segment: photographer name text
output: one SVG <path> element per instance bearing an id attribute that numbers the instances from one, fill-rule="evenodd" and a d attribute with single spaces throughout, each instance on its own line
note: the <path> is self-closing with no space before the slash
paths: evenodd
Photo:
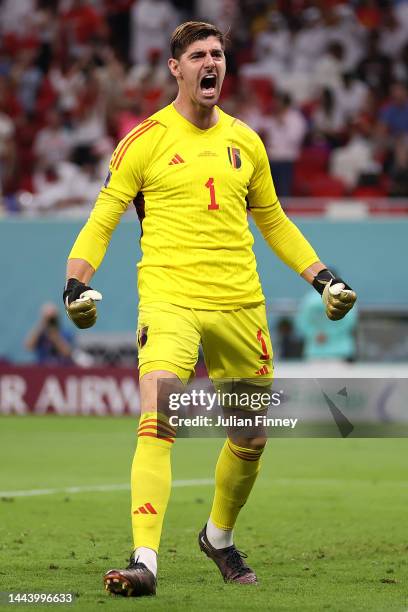
<path id="1" fill-rule="evenodd" d="M 298 422 L 298 418 L 272 418 L 265 415 L 256 415 L 246 418 L 233 415 L 226 417 L 220 415 L 215 418 L 200 415 L 193 417 L 180 417 L 176 414 L 169 417 L 169 424 L 174 427 L 225 427 L 251 427 L 255 426 L 274 427 L 284 427 L 294 429 Z"/>

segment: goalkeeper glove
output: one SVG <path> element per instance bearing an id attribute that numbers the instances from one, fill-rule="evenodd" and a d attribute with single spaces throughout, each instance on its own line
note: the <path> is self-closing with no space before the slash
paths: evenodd
<path id="1" fill-rule="evenodd" d="M 327 268 L 319 272 L 315 277 L 313 281 L 314 288 L 322 295 L 322 299 L 324 304 L 327 317 L 332 320 L 339 320 L 343 318 L 353 306 L 357 298 L 356 293 L 340 278 L 336 278 Z"/>
<path id="2" fill-rule="evenodd" d="M 93 326 L 97 318 L 97 311 L 95 301 L 102 301 L 102 294 L 74 278 L 70 278 L 67 282 L 63 294 L 63 298 L 66 311 L 68 316 L 78 328 L 83 329 Z"/>

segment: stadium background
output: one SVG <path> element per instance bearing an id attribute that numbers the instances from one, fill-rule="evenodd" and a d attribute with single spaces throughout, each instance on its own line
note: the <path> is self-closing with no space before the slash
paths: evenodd
<path id="1" fill-rule="evenodd" d="M 40 307 L 49 300 L 59 305 L 63 327 L 69 327 L 60 301 L 66 257 L 106 175 L 111 150 L 126 131 L 174 98 L 175 85 L 166 72 L 168 36 L 176 24 L 189 18 L 210 20 L 229 33 L 228 70 L 221 106 L 259 131 L 278 177 L 277 190 L 285 209 L 310 239 L 324 261 L 335 265 L 359 294 L 354 362 L 307 364 L 300 355 L 287 362 L 280 353 L 278 324 L 282 317 L 293 321 L 308 287 L 275 258 L 254 228 L 258 267 L 263 283 L 278 366 L 288 376 L 408 377 L 408 286 L 406 280 L 408 213 L 408 2 L 403 0 L 330 1 L 182 0 L 1 0 L 0 5 L 0 255 L 2 266 L 0 310 L 0 413 L 0 447 L 3 472 L 0 489 L 3 510 L 1 566 L 13 568 L 0 576 L 1 588 L 18 590 L 22 584 L 39 588 L 78 590 L 91 609 L 98 595 L 97 583 L 114 547 L 126 554 L 129 544 L 125 479 L 134 442 L 134 424 L 125 419 L 55 418 L 51 416 L 15 418 L 30 411 L 97 414 L 138 413 L 135 330 L 137 302 L 135 265 L 139 257 L 139 225 L 132 206 L 118 229 L 93 285 L 104 295 L 96 328 L 76 334 L 73 361 L 67 365 L 39 364 L 23 344 L 28 332 L 38 323 Z M 324 600 L 331 609 L 406 609 L 403 518 L 406 507 L 406 440 L 330 441 L 279 440 L 270 454 L 252 512 L 260 525 L 268 512 L 270 535 L 282 609 L 320 609 Z M 174 531 L 163 542 L 170 551 L 178 549 L 185 564 L 191 562 L 182 542 L 194 536 L 193 526 L 180 528 L 179 512 L 204 521 L 202 489 L 179 485 L 168 520 Z M 215 440 L 200 440 L 194 449 L 183 439 L 175 456 L 175 476 L 183 483 L 212 476 Z M 182 579 L 173 584 L 176 561 L 173 552 L 164 564 L 164 589 L 172 610 L 183 600 Z M 185 600 L 184 607 L 200 609 L 199 591 L 212 584 L 210 570 L 202 566 L 203 585 L 195 583 L 196 600 Z M 84 382 L 87 399 L 76 403 L 69 395 L 69 378 Z M 250 597 L 228 595 L 224 607 L 251 607 Z M 108 536 L 103 516 L 107 498 L 117 523 Z M 25 574 L 26 546 L 35 554 L 36 575 Z M 335 531 L 349 526 L 350 544 L 342 548 Z M 58 511 L 61 523 L 75 525 L 75 537 L 58 527 L 53 512 Z M 320 531 L 308 531 L 307 513 L 319 518 Z M 323 577 L 318 588 L 306 580 L 312 569 Z M 102 388 L 104 380 L 116 380 L 120 394 Z M 289 534 L 285 515 L 297 524 L 297 536 Z M 315 568 L 327 562 L 336 580 Z M 252 547 L 258 540 L 248 532 L 243 544 Z M 258 605 L 264 609 L 271 603 L 260 592 Z M 290 577 L 297 587 L 286 593 L 284 582 Z M 215 590 L 211 596 L 219 607 L 223 594 Z M 53 563 L 65 570 L 55 579 Z M 289 114 L 283 94 L 291 96 Z M 46 399 L 37 403 L 46 383 Z M 244 514 L 243 525 L 251 525 L 249 514 Z M 78 574 L 85 562 L 90 572 Z M 265 561 L 258 549 L 258 565 Z M 74 589 L 68 575 L 76 577 Z"/>
<path id="2" fill-rule="evenodd" d="M 406 256 L 408 140 L 408 3 L 403 1 L 363 2 L 269 2 L 216 0 L 189 2 L 163 0 L 81 1 L 24 0 L 18 3 L 2 0 L 1 11 L 0 98 L 0 250 L 6 278 L 0 304 L 0 359 L 9 364 L 32 362 L 36 357 L 24 348 L 25 336 L 38 319 L 41 305 L 50 300 L 60 305 L 60 290 L 67 253 L 106 175 L 109 157 L 118 139 L 136 124 L 175 97 L 175 85 L 166 68 L 168 38 L 175 24 L 188 18 L 201 18 L 216 22 L 228 35 L 228 74 L 223 88 L 222 107 L 258 130 L 268 150 L 278 193 L 284 206 L 316 248 L 322 259 L 346 275 L 359 294 L 359 320 L 355 356 L 357 361 L 408 360 L 407 287 L 403 280 Z M 94 281 L 105 295 L 96 328 L 76 336 L 77 346 L 92 356 L 85 363 L 135 364 L 136 281 L 135 264 L 139 257 L 139 228 L 134 210 L 129 210 Z M 282 316 L 292 318 L 307 288 L 270 253 L 255 229 L 258 266 L 264 287 L 277 356 L 279 352 L 277 322 Z M 291 98 L 289 109 L 281 107 L 284 93 Z"/>

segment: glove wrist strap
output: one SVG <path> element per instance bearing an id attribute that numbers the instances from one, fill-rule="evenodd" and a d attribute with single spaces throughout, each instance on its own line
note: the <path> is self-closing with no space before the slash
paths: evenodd
<path id="1" fill-rule="evenodd" d="M 67 280 L 64 290 L 63 295 L 64 306 L 67 306 L 80 297 L 81 293 L 92 288 L 75 278 L 71 278 Z"/>
<path id="2" fill-rule="evenodd" d="M 317 290 L 320 295 L 323 295 L 324 290 L 327 285 L 335 285 L 341 282 L 344 286 L 344 289 L 351 290 L 351 287 L 342 279 L 334 276 L 331 271 L 326 268 L 320 271 L 314 278 L 313 283 L 313 287 Z"/>
<path id="3" fill-rule="evenodd" d="M 327 284 L 328 284 L 335 279 L 334 275 L 326 268 L 318 272 L 313 281 L 313 286 L 320 295 L 322 295 L 325 288 Z"/>

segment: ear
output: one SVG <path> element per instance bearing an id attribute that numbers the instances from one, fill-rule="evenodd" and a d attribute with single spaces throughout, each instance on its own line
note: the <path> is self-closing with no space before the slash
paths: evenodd
<path id="1" fill-rule="evenodd" d="M 168 66 L 171 73 L 175 78 L 179 78 L 181 77 L 181 73 L 180 69 L 179 62 L 178 60 L 174 58 L 170 58 L 168 61 Z"/>

